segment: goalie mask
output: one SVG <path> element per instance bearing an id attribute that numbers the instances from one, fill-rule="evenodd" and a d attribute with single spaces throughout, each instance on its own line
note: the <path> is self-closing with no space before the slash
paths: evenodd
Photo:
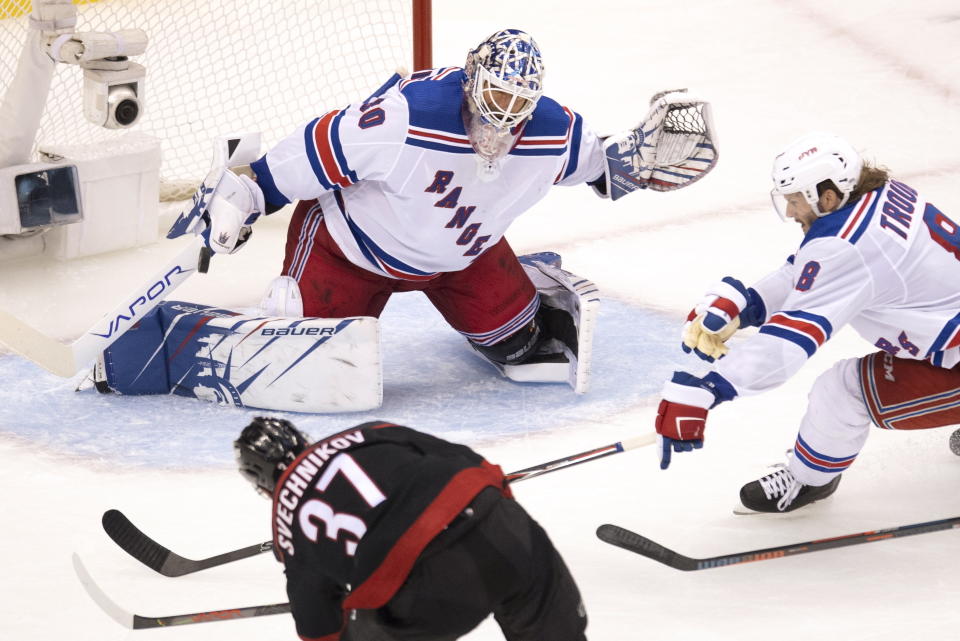
<path id="1" fill-rule="evenodd" d="M 234 453 L 241 474 L 253 484 L 258 493 L 271 498 L 277 482 L 283 472 L 309 444 L 309 437 L 295 428 L 293 424 L 284 419 L 261 417 L 256 417 L 242 432 L 238 439 L 234 442 Z"/>
<path id="2" fill-rule="evenodd" d="M 837 136 L 825 133 L 812 133 L 799 138 L 789 145 L 775 158 L 772 173 L 774 186 L 770 193 L 775 209 L 783 220 L 787 220 L 785 196 L 799 192 L 819 217 L 830 213 L 820 211 L 818 185 L 830 180 L 842 195 L 837 210 L 847 204 L 850 195 L 856 188 L 864 164 L 859 154 L 849 143 Z"/>
<path id="3" fill-rule="evenodd" d="M 466 75 L 465 87 L 466 105 L 465 122 L 468 135 L 477 153 L 487 160 L 495 160 L 509 151 L 516 133 L 511 131 L 532 114 L 542 93 L 543 65 L 539 49 L 532 37 L 524 32 L 512 28 L 496 32 L 468 53 L 465 69 Z"/>

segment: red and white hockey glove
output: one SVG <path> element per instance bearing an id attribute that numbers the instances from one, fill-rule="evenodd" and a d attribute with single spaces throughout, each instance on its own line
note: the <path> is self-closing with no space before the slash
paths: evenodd
<path id="1" fill-rule="evenodd" d="M 678 453 L 702 448 L 708 410 L 724 400 L 729 400 L 737 395 L 731 384 L 714 372 L 703 378 L 696 377 L 686 372 L 676 371 L 670 380 L 664 386 L 655 424 L 660 443 L 660 469 L 667 469 L 671 461 L 671 450 Z"/>

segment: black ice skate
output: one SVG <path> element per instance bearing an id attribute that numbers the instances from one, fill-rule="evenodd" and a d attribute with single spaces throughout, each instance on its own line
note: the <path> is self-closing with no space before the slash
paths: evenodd
<path id="1" fill-rule="evenodd" d="M 839 474 L 827 484 L 822 486 L 805 485 L 797 481 L 785 465 L 777 464 L 774 472 L 743 486 L 740 492 L 741 503 L 747 508 L 756 512 L 771 513 L 789 512 L 829 496 L 834 493 L 840 481 Z"/>

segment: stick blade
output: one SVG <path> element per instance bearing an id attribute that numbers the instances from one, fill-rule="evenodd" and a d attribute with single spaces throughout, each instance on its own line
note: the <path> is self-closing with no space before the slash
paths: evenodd
<path id="1" fill-rule="evenodd" d="M 94 602 L 109 616 L 119 624 L 129 629 L 135 629 L 135 615 L 124 610 L 106 595 L 93 580 L 77 554 L 73 552 L 72 559 L 74 570 L 84 589 Z"/>
<path id="2" fill-rule="evenodd" d="M 105 532 L 118 546 L 143 564 L 164 576 L 175 577 L 186 573 L 179 564 L 169 562 L 174 555 L 170 550 L 155 542 L 141 531 L 119 510 L 112 509 L 105 511 L 102 517 L 102 525 Z"/>
<path id="3" fill-rule="evenodd" d="M 83 364 L 77 364 L 72 346 L 60 342 L 40 332 L 9 313 L 0 311 L 0 341 L 15 352 L 53 374 L 67 378 L 74 376 L 82 369 Z"/>
<path id="4" fill-rule="evenodd" d="M 641 535 L 619 526 L 608 524 L 604 524 L 598 527 L 596 534 L 600 540 L 654 560 L 679 570 L 689 571 L 698 569 L 697 560 L 677 553 Z"/>

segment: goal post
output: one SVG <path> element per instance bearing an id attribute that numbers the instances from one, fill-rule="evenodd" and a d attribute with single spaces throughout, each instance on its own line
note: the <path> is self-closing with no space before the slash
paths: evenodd
<path id="1" fill-rule="evenodd" d="M 363 98 L 399 68 L 411 70 L 431 67 L 431 0 L 73 0 L 77 7 L 76 32 L 110 32 L 125 29 L 143 29 L 149 41 L 145 52 L 133 59 L 146 68 L 141 119 L 129 129 L 107 130 L 84 119 L 82 70 L 75 65 L 57 65 L 33 150 L 44 145 L 85 145 L 114 140 L 132 131 L 158 138 L 161 150 L 161 199 L 187 198 L 209 169 L 211 140 L 224 133 L 260 130 L 265 147 L 273 145 L 303 122 L 327 110 Z M 0 87 L 9 87 L 28 28 L 31 0 L 0 0 Z"/>

